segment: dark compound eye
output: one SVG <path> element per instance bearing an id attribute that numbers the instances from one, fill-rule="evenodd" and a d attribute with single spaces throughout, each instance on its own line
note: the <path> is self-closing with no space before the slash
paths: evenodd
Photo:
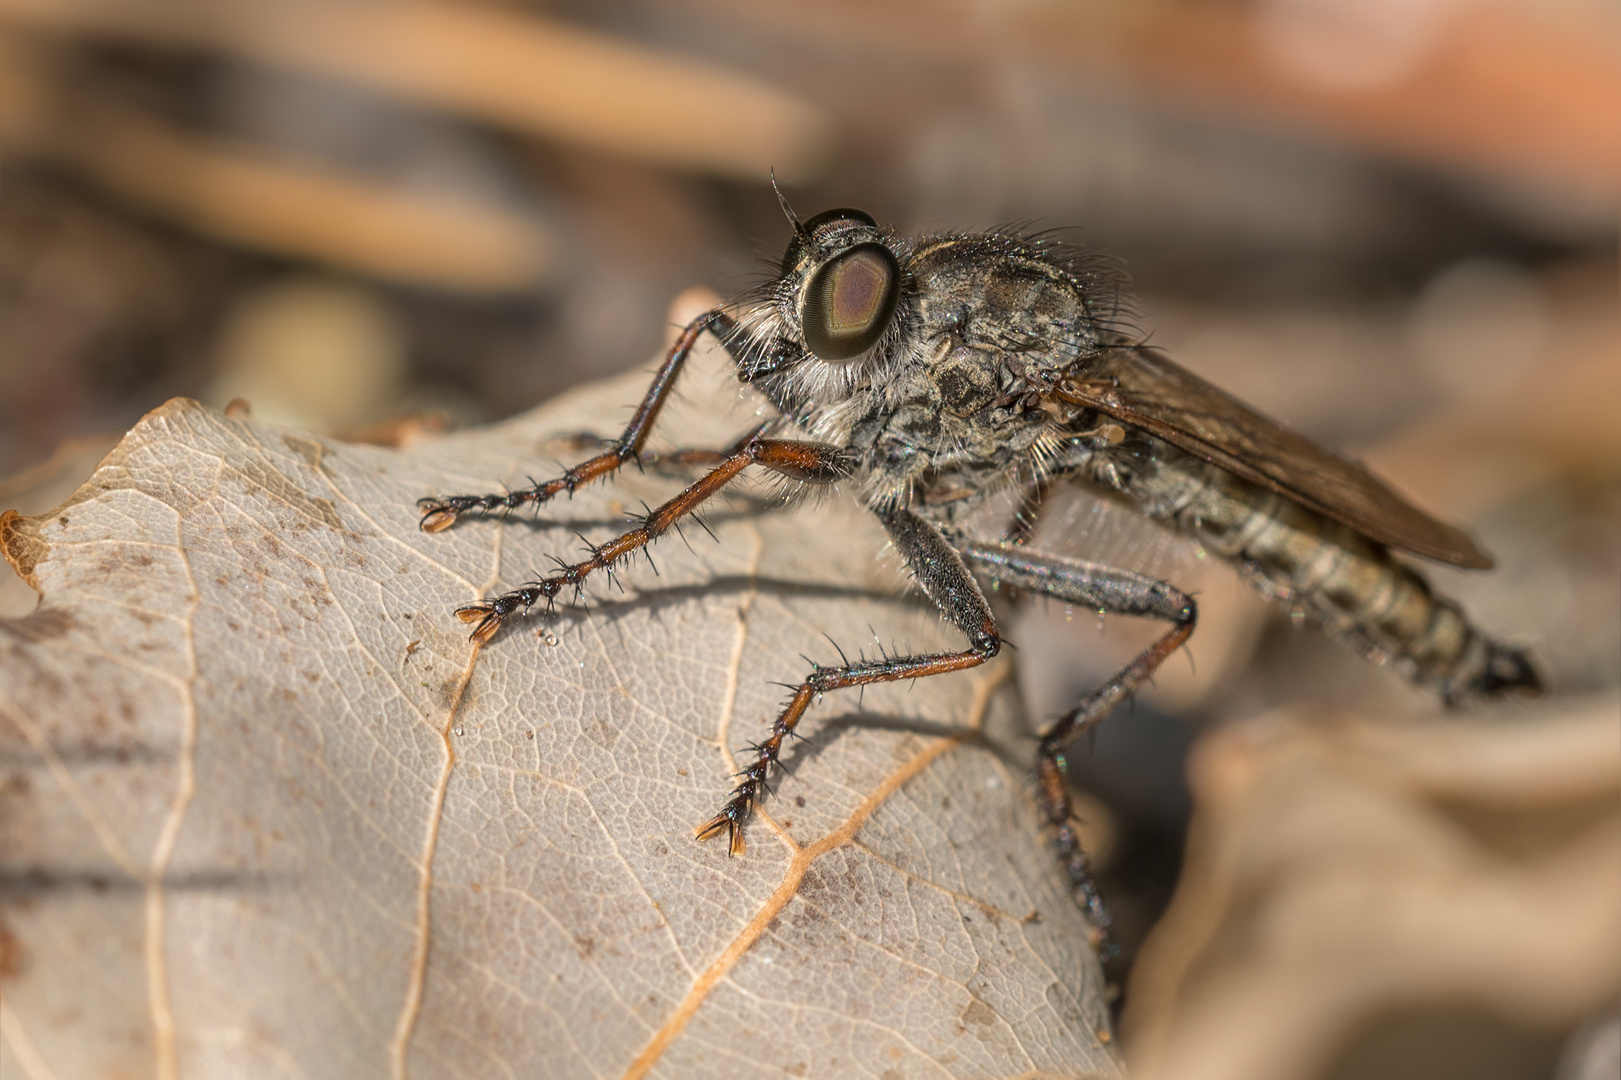
<path id="1" fill-rule="evenodd" d="M 794 238 L 788 242 L 788 248 L 783 255 L 783 276 L 788 276 L 788 271 L 799 265 L 799 258 L 806 253 L 806 246 L 814 237 L 823 240 L 841 230 L 866 225 L 867 229 L 877 229 L 879 222 L 872 221 L 872 214 L 843 206 L 841 208 L 824 211 L 803 224 L 794 224 Z"/>
<path id="2" fill-rule="evenodd" d="M 864 243 L 851 248 L 817 270 L 808 284 L 801 325 L 807 345 L 818 358 L 828 361 L 850 360 L 869 349 L 882 335 L 894 314 L 899 294 L 899 267 L 892 253 L 880 243 Z"/>
<path id="3" fill-rule="evenodd" d="M 781 273 L 785 276 L 796 266 L 808 243 L 814 238 L 825 240 L 830 235 L 847 228 L 864 226 L 876 230 L 876 221 L 863 211 L 851 208 L 837 208 L 821 212 L 802 224 L 796 224 L 795 233 L 789 244 L 781 264 Z"/>
<path id="4" fill-rule="evenodd" d="M 804 223 L 804 229 L 807 234 L 814 235 L 825 226 L 830 225 L 847 227 L 852 224 L 864 225 L 870 228 L 876 228 L 876 222 L 870 215 L 863 211 L 851 208 L 836 208 L 820 212 Z"/>

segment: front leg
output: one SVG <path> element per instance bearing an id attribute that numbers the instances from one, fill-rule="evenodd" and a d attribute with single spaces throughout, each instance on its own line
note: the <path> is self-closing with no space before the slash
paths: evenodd
<path id="1" fill-rule="evenodd" d="M 464 622 L 476 623 L 471 639 L 481 644 L 489 641 L 506 618 L 516 613 L 526 614 L 535 604 L 543 601 L 549 606 L 565 588 L 581 589 L 589 575 L 599 570 L 610 575 L 619 561 L 646 547 L 738 477 L 750 465 L 759 464 L 791 480 L 810 484 L 831 484 L 847 476 L 852 469 L 848 452 L 827 444 L 763 438 L 757 431 L 721 456 L 720 464 L 667 502 L 645 514 L 639 526 L 591 550 L 590 557 L 576 564 L 563 564 L 557 572 L 515 590 L 458 608 L 455 615 Z"/>
<path id="2" fill-rule="evenodd" d="M 723 311 L 713 310 L 688 323 L 669 351 L 644 398 L 620 438 L 605 451 L 567 470 L 558 478 L 513 491 L 478 495 L 430 496 L 418 501 L 422 514 L 419 527 L 426 532 L 438 532 L 451 526 L 461 514 L 471 511 L 512 510 L 529 503 L 542 504 L 562 492 L 572 493 L 578 486 L 613 474 L 627 462 L 637 461 L 654 424 L 699 336 L 706 330 L 713 332 L 731 349 L 738 323 Z"/>
<path id="3" fill-rule="evenodd" d="M 719 813 L 694 831 L 699 841 L 727 832 L 730 856 L 745 852 L 741 825 L 759 799 L 773 767 L 778 766 L 783 743 L 794 731 L 810 704 L 821 694 L 832 690 L 948 673 L 976 667 L 998 654 L 1002 640 L 986 599 L 958 554 L 934 526 L 906 509 L 878 512 L 894 544 L 921 587 L 948 620 L 966 635 L 970 647 L 963 651 L 890 657 L 835 666 L 816 666 L 795 689 L 764 742 L 752 747 L 754 759 L 739 772 L 740 781 Z"/>

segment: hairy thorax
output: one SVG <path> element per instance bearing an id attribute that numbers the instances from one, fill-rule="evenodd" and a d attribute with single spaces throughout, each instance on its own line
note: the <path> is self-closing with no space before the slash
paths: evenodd
<path id="1" fill-rule="evenodd" d="M 852 394 L 848 443 L 867 464 L 857 481 L 871 506 L 910 505 L 945 518 L 1021 479 L 1037 477 L 1067 446 L 1080 413 L 1035 392 L 1059 372 L 1072 372 L 1098 352 L 1098 341 L 1087 320 L 1080 282 L 1046 259 L 1022 255 L 1020 245 L 1001 237 L 947 237 L 921 244 L 908 262 L 918 297 L 905 312 L 916 330 L 906 336 L 914 344 L 875 368 L 873 378 Z M 944 515 L 933 508 L 952 506 Z"/>

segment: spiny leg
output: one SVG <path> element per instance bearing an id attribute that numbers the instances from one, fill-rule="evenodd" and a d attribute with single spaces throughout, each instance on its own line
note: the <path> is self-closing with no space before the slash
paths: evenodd
<path id="1" fill-rule="evenodd" d="M 492 638 L 504 619 L 516 612 L 526 613 L 539 601 L 550 603 L 566 588 L 580 589 L 591 572 L 610 572 L 616 563 L 651 543 L 732 481 L 750 464 L 759 464 L 795 481 L 821 484 L 832 483 L 850 474 L 848 452 L 827 444 L 763 438 L 755 433 L 725 455 L 721 464 L 668 501 L 647 513 L 639 526 L 591 550 L 590 557 L 578 563 L 563 565 L 557 572 L 517 589 L 457 609 L 456 616 L 464 622 L 477 622 L 471 638 L 483 644 Z"/>
<path id="2" fill-rule="evenodd" d="M 1045 595 L 1102 612 L 1159 619 L 1173 624 L 1171 629 L 1114 676 L 1059 717 L 1039 742 L 1036 772 L 1043 815 L 1054 831 L 1054 848 L 1078 901 L 1084 906 L 1098 935 L 1100 950 L 1107 949 L 1107 929 L 1110 919 L 1092 880 L 1087 859 L 1073 825 L 1073 809 L 1066 777 L 1065 749 L 1150 678 L 1167 657 L 1188 640 L 1196 624 L 1197 608 L 1192 598 L 1164 582 L 1140 574 L 1009 545 L 966 542 L 959 547 L 965 560 L 995 579 L 1029 593 Z"/>
<path id="3" fill-rule="evenodd" d="M 954 548 L 933 525 L 904 509 L 878 512 L 895 546 L 925 593 L 968 639 L 970 647 L 964 651 L 889 657 L 825 667 L 819 665 L 801 682 L 773 724 L 770 737 L 752 748 L 755 757 L 739 772 L 740 781 L 719 813 L 694 831 L 700 841 L 726 831 L 729 855 L 741 855 L 745 847 L 741 825 L 760 797 L 772 768 L 777 765 L 784 740 L 793 733 L 811 703 L 821 694 L 833 690 L 947 673 L 975 667 L 998 654 L 1000 635 L 986 599 Z"/>
<path id="4" fill-rule="evenodd" d="M 642 401 L 620 438 L 603 452 L 571 468 L 555 479 L 513 491 L 478 495 L 431 496 L 419 500 L 421 530 L 435 533 L 451 526 L 461 514 L 471 511 L 512 510 L 529 503 L 542 504 L 562 492 L 571 493 L 580 485 L 611 475 L 626 463 L 638 460 L 656 419 L 699 336 L 708 329 L 729 344 L 738 324 L 721 310 L 713 310 L 688 323 L 671 348 Z"/>

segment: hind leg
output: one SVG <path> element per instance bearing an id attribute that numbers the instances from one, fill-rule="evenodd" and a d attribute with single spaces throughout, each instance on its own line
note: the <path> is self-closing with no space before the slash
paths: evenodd
<path id="1" fill-rule="evenodd" d="M 1066 776 L 1065 751 L 1077 738 L 1105 717 L 1124 699 L 1149 680 L 1165 659 L 1190 638 L 1198 611 L 1192 598 L 1167 584 L 1147 576 L 1102 565 L 1050 555 L 1007 544 L 969 543 L 957 547 L 965 561 L 991 578 L 1032 594 L 1040 594 L 1105 613 L 1154 618 L 1171 623 L 1173 627 L 1111 678 L 1059 717 L 1041 738 L 1035 768 L 1043 816 L 1054 832 L 1054 848 L 1078 902 L 1086 909 L 1102 944 L 1106 941 L 1109 918 L 1091 878 L 1088 862 L 1073 824 L 1073 808 Z"/>

